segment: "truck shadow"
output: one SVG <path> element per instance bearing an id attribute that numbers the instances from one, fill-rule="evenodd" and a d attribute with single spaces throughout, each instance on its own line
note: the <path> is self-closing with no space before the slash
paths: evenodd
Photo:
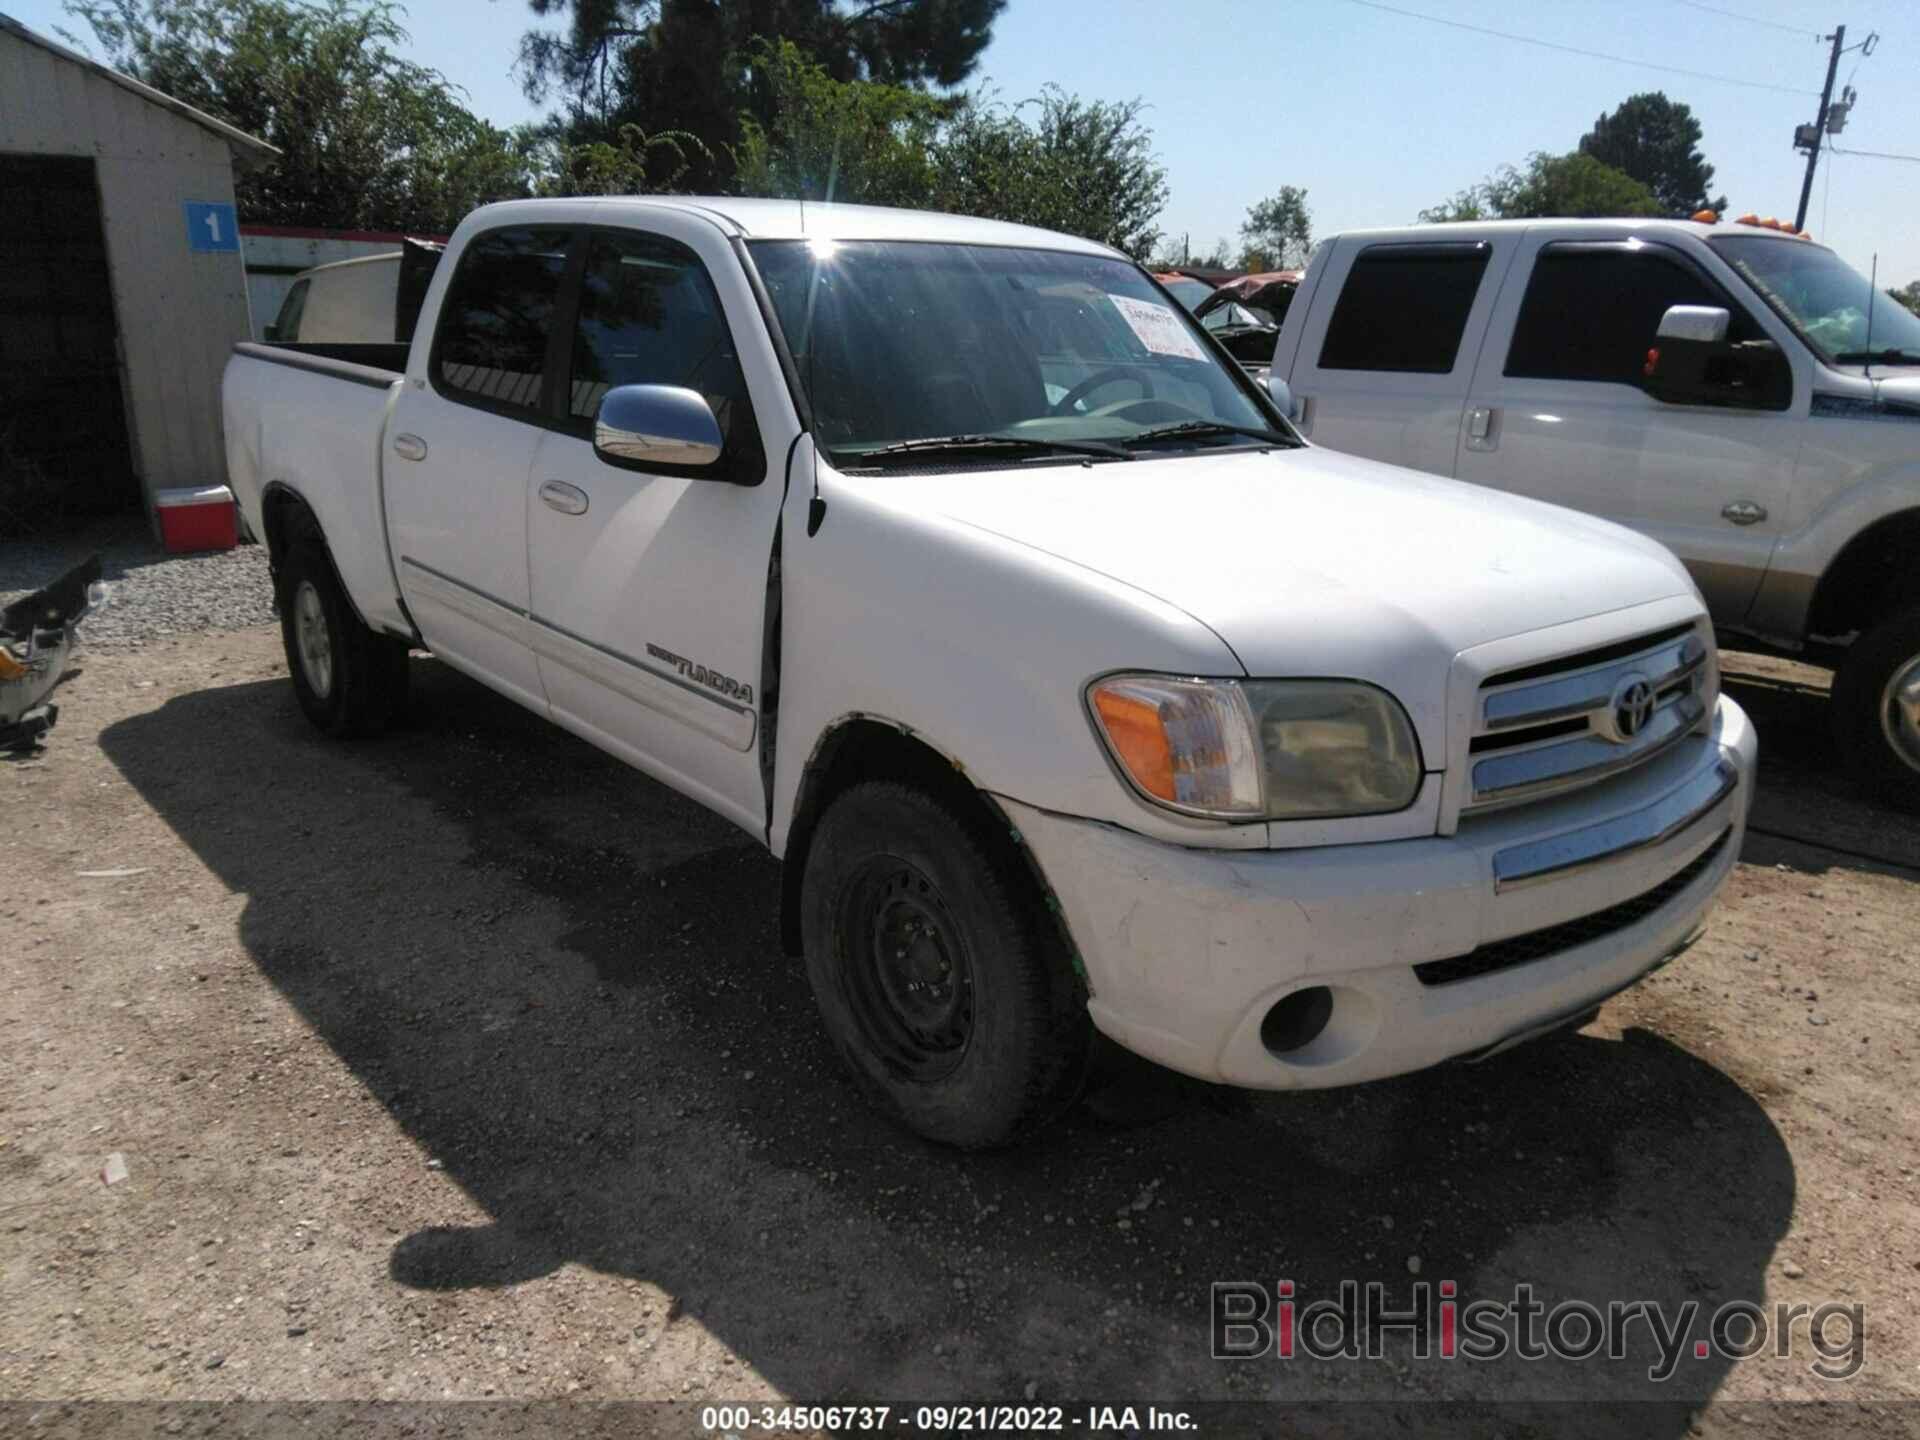
<path id="1" fill-rule="evenodd" d="M 113 763 L 220 878 L 248 897 L 238 937 L 256 964 L 395 1120 L 491 1217 L 477 1228 L 420 1227 L 391 1250 L 393 1282 L 438 1293 L 527 1282 L 570 1263 L 661 1286 L 674 1297 L 672 1323 L 698 1322 L 775 1386 L 796 1398 L 1017 1398 L 1030 1380 L 1050 1399 L 1431 1397 L 1585 1401 L 1549 1428 L 1619 1430 L 1593 1402 L 1632 1401 L 1634 1433 L 1680 1435 L 1733 1362 L 1687 1354 L 1671 1382 L 1649 1382 L 1655 1347 L 1643 1329 L 1628 1335 L 1627 1360 L 1485 1364 L 1397 1363 L 1227 1365 L 1209 1358 L 1209 1281 L 1291 1279 L 1302 1302 L 1376 1279 L 1404 1307 L 1414 1282 L 1456 1281 L 1462 1302 L 1532 1285 L 1543 1301 L 1698 1303 L 1697 1338 L 1720 1302 L 1764 1299 L 1766 1266 L 1794 1211 L 1795 1175 L 1784 1141 L 1759 1105 L 1717 1067 L 1650 1032 L 1550 1038 L 1490 1061 L 1347 1091 L 1288 1097 L 1224 1094 L 1144 1066 L 1126 1067 L 1042 1144 L 970 1158 L 924 1146 L 866 1111 L 836 1071 L 798 967 L 778 953 L 778 865 L 727 824 L 430 660 L 415 659 L 415 718 L 382 742 L 340 747 L 311 734 L 281 680 L 196 692 L 108 728 L 100 742 Z"/>

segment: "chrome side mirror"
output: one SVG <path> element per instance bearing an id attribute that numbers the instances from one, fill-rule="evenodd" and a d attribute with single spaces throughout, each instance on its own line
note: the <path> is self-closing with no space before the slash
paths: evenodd
<path id="1" fill-rule="evenodd" d="M 720 460 L 724 444 L 719 423 L 706 399 L 694 390 L 676 386 L 641 384 L 614 387 L 602 399 L 595 424 L 594 447 L 596 455 L 606 463 L 643 470 L 664 467 L 708 467 Z"/>
<path id="2" fill-rule="evenodd" d="M 1722 307 L 1687 305 L 1673 305 L 1665 311 L 1656 330 L 1656 340 L 1711 345 L 1720 345 L 1726 343 L 1730 327 L 1730 312 Z"/>
<path id="3" fill-rule="evenodd" d="M 1267 390 L 1275 405 L 1284 417 L 1291 421 L 1297 418 L 1294 413 L 1294 402 L 1289 383 L 1276 372 L 1270 370 L 1265 378 Z"/>

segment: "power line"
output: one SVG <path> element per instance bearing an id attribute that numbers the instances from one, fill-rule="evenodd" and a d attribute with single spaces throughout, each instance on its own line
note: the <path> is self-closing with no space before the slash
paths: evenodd
<path id="1" fill-rule="evenodd" d="M 1708 13 L 1816 40 L 1822 39 L 1817 30 L 1807 30 L 1773 21 L 1745 15 L 1737 12 L 1702 3 L 1698 0 L 1677 0 L 1677 3 Z"/>
<path id="2" fill-rule="evenodd" d="M 1383 12 L 1568 54 L 1742 87 L 1806 96 L 1814 92 L 1762 82 L 1704 72 L 1593 51 L 1403 9 L 1377 0 L 1347 0 L 1352 4 Z"/>
<path id="3" fill-rule="evenodd" d="M 1914 155 L 1846 149 L 1829 144 L 1826 148 L 1829 153 L 1860 157 L 1920 163 L 1920 155 Z"/>

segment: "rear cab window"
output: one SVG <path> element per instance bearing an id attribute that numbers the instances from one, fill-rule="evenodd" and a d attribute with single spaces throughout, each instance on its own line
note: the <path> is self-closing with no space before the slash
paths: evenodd
<path id="1" fill-rule="evenodd" d="M 1371 245 L 1355 257 L 1327 326 L 1318 361 L 1319 369 L 1436 375 L 1452 373 L 1459 358 L 1462 342 L 1492 251 L 1485 241 Z"/>

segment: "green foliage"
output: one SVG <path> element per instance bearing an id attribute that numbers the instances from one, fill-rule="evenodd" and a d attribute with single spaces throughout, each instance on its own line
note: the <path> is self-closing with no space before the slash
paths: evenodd
<path id="1" fill-rule="evenodd" d="M 1311 217 L 1304 187 L 1282 186 L 1277 192 L 1251 206 L 1240 230 L 1244 245 L 1240 261 L 1242 267 L 1254 272 L 1303 267 L 1312 250 Z"/>
<path id="2" fill-rule="evenodd" d="M 1141 102 L 1088 102 L 1049 86 L 1036 98 L 1011 108 L 981 96 L 947 100 L 882 82 L 839 81 L 788 41 L 755 48 L 755 69 L 771 95 L 770 118 L 741 117 L 741 141 L 734 153 L 736 189 L 745 194 L 900 205 L 1014 221 L 1081 234 L 1143 257 L 1159 236 L 1152 223 L 1168 198 L 1164 171 L 1153 156 L 1151 135 L 1140 122 Z"/>
<path id="3" fill-rule="evenodd" d="M 935 187 L 927 202 L 931 208 L 1016 222 L 1083 235 L 1144 259 L 1161 235 L 1154 222 L 1168 200 L 1166 174 L 1153 153 L 1151 132 L 1139 121 L 1144 102 L 1087 102 L 1048 84 L 1039 96 L 1011 108 L 979 97 L 969 98 L 943 126 L 934 150 Z"/>
<path id="4" fill-rule="evenodd" d="M 1915 314 L 1920 316 L 1920 280 L 1916 280 L 1901 288 L 1889 288 L 1886 293 Z"/>
<path id="5" fill-rule="evenodd" d="M 1440 205 L 1419 213 L 1422 222 L 1452 222 L 1485 219 L 1654 216 L 1665 212 L 1645 185 L 1580 151 L 1558 156 L 1536 151 L 1524 171 L 1510 165 Z"/>
<path id="6" fill-rule="evenodd" d="M 551 139 L 536 149 L 532 194 L 542 197 L 589 195 L 614 195 L 677 192 L 696 159 L 706 159 L 703 143 L 690 133 L 670 131 L 649 136 L 636 125 L 623 125 L 611 140 L 570 145 Z"/>
<path id="7" fill-rule="evenodd" d="M 522 41 L 519 68 L 530 100 L 558 104 L 550 126 L 575 142 L 609 138 L 624 123 L 638 124 L 649 133 L 678 129 L 698 136 L 704 147 L 688 174 L 694 188 L 725 188 L 733 158 L 747 153 L 743 116 L 767 136 L 776 126 L 776 85 L 760 68 L 762 45 L 785 42 L 812 59 L 832 82 L 870 81 L 911 90 L 959 85 L 972 71 L 1006 0 L 528 0 L 537 17 L 565 17 L 563 31 L 531 30 Z"/>
<path id="8" fill-rule="evenodd" d="M 742 194 L 909 206 L 925 203 L 933 188 L 933 154 L 940 124 L 955 104 L 905 87 L 882 83 L 837 81 L 789 41 L 756 45 L 755 68 L 771 97 L 770 118 L 765 124 L 750 114 L 740 117 L 741 141 L 734 154 L 736 187 Z"/>
<path id="9" fill-rule="evenodd" d="M 1658 91 L 1633 95 L 1610 114 L 1598 116 L 1593 129 L 1579 140 L 1578 150 L 1642 183 L 1651 193 L 1663 214 L 1686 217 L 1702 208 L 1727 209 L 1725 196 L 1709 201 L 1708 192 L 1714 172 L 1697 147 L 1703 133 L 1687 104 L 1674 102 Z"/>
<path id="10" fill-rule="evenodd" d="M 535 142 L 529 134 L 503 131 L 470 114 L 445 78 L 396 54 L 407 38 L 395 4 L 364 0 L 69 0 L 68 11 L 87 22 L 114 67 L 274 145 L 283 153 L 276 164 L 247 168 L 235 176 L 239 211 L 251 223 L 445 232 L 478 203 L 527 194 Z"/>

